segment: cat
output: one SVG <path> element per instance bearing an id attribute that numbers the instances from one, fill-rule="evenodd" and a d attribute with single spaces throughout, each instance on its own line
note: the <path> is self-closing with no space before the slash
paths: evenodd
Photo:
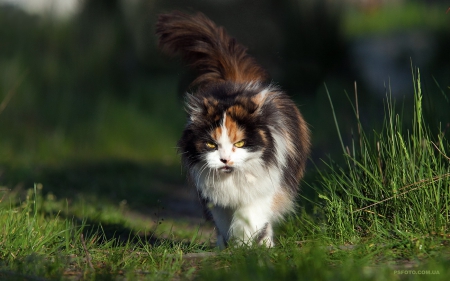
<path id="1" fill-rule="evenodd" d="M 186 108 L 188 115 L 188 120 L 178 144 L 183 164 L 187 168 L 189 181 L 196 187 L 203 205 L 212 216 L 217 230 L 217 245 L 223 249 L 231 240 L 237 245 L 257 243 L 269 247 L 274 246 L 273 233 L 273 225 L 294 209 L 294 203 L 300 180 L 303 176 L 310 149 L 310 135 L 308 127 L 297 107 L 287 94 L 268 81 L 268 74 L 247 52 L 246 48 L 228 35 L 223 27 L 218 27 L 202 13 L 191 15 L 176 11 L 159 15 L 156 27 L 159 46 L 163 51 L 171 55 L 179 54 L 199 74 L 190 86 L 192 92 L 186 94 Z"/>

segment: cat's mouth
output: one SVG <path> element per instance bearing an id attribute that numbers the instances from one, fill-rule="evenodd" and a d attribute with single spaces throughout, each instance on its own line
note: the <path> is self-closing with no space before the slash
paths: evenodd
<path id="1" fill-rule="evenodd" d="M 226 165 L 224 166 L 220 168 L 219 167 L 219 171 L 226 173 L 231 173 L 233 171 L 233 167 L 231 167 Z"/>

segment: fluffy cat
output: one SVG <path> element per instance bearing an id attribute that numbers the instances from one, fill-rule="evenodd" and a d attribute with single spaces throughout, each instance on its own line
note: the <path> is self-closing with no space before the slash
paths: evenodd
<path id="1" fill-rule="evenodd" d="M 265 70 L 254 61 L 246 52 L 246 48 L 230 37 L 222 27 L 218 27 L 203 14 L 188 15 L 177 11 L 159 16 L 156 28 L 160 49 L 171 55 L 180 54 L 199 74 L 191 85 L 192 93 L 187 93 L 186 104 L 188 120 L 178 144 L 183 164 L 188 169 L 188 177 L 196 188 L 204 206 L 213 217 L 218 234 L 217 244 L 224 248 L 231 239 L 238 244 L 250 244 L 255 242 L 269 247 L 273 246 L 273 224 L 282 219 L 285 214 L 292 211 L 300 180 L 303 175 L 310 148 L 310 137 L 307 125 L 293 101 L 277 87 L 267 82 L 268 76 Z"/>

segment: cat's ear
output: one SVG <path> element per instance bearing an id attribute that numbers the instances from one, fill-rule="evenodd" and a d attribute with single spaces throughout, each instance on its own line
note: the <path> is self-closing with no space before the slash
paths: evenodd
<path id="1" fill-rule="evenodd" d="M 259 113 L 267 98 L 269 94 L 269 90 L 268 89 L 264 89 L 264 90 L 255 95 L 251 98 L 251 100 L 256 106 L 254 113 L 258 114 Z"/>
<path id="2" fill-rule="evenodd" d="M 185 97 L 186 112 L 187 112 L 191 121 L 194 122 L 203 115 L 204 107 L 203 103 L 199 98 L 192 94 L 187 93 Z"/>
<path id="3" fill-rule="evenodd" d="M 204 120 L 205 118 L 210 119 L 217 115 L 215 109 L 218 105 L 218 101 L 213 99 L 208 99 L 204 97 L 200 98 L 192 94 L 186 94 L 186 110 L 189 115 L 192 122 L 198 121 L 200 120 Z"/>

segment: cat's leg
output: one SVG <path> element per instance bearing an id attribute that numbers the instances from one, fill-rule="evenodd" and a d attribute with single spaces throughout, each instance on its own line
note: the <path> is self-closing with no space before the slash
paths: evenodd
<path id="1" fill-rule="evenodd" d="M 268 247 L 272 247 L 275 245 L 273 241 L 273 232 L 272 223 L 271 225 L 268 221 L 264 227 L 264 228 L 258 231 L 258 234 L 255 241 L 259 244 L 262 245 L 264 245 Z"/>
<path id="2" fill-rule="evenodd" d="M 211 206 L 210 211 L 213 217 L 217 232 L 217 246 L 221 249 L 226 248 L 229 237 L 229 231 L 233 216 L 233 210 L 228 208 L 224 208 L 219 206 Z"/>
<path id="3" fill-rule="evenodd" d="M 273 236 L 273 232 L 271 222 L 273 216 L 273 212 L 271 209 L 271 198 L 263 198 L 258 200 L 254 200 L 251 204 L 237 208 L 233 215 L 233 219 L 230 226 L 230 234 L 234 240 L 235 239 L 238 244 L 245 244 L 250 245 L 254 242 L 265 245 L 268 247 L 274 247 Z"/>

